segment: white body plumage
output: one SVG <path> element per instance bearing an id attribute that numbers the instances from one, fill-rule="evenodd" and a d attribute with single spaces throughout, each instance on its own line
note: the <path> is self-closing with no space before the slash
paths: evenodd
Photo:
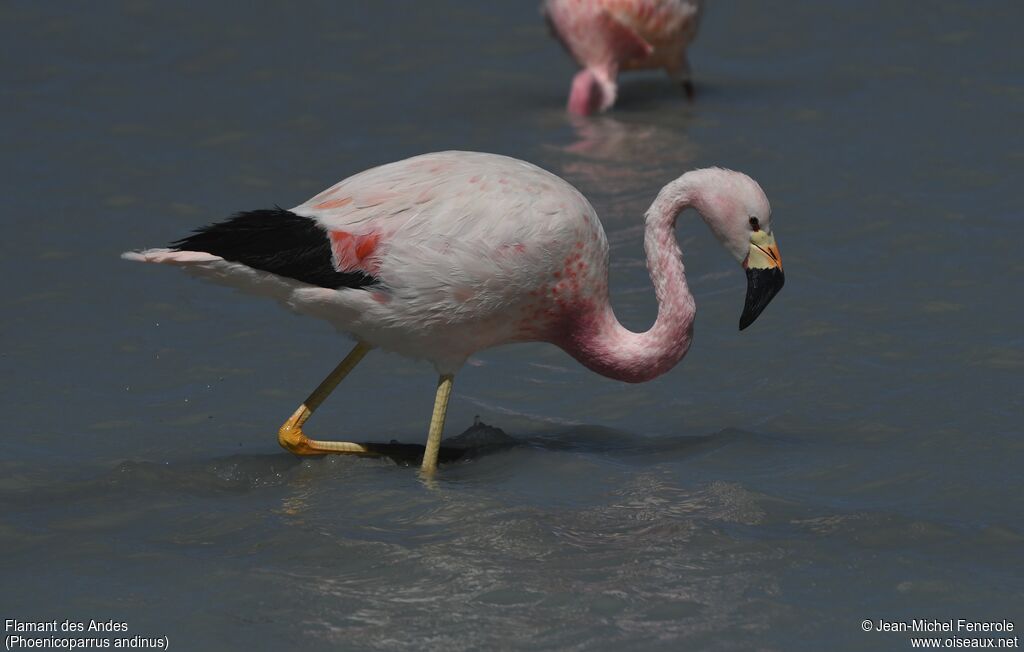
<path id="1" fill-rule="evenodd" d="M 312 218 L 329 234 L 348 234 L 331 240 L 334 263 L 339 270 L 362 269 L 379 281 L 376 285 L 358 289 L 316 287 L 202 252 L 153 249 L 124 255 L 131 259 L 184 265 L 193 273 L 252 292 L 274 296 L 299 312 L 322 318 L 369 344 L 408 356 L 431 360 L 442 373 L 454 373 L 473 352 L 504 343 L 544 338 L 538 327 L 553 290 L 567 301 L 590 293 L 595 301 L 607 300 L 607 240 L 592 206 L 576 189 L 562 179 L 529 163 L 498 155 L 469 152 L 438 152 L 391 163 L 353 175 L 291 210 L 296 215 Z"/>

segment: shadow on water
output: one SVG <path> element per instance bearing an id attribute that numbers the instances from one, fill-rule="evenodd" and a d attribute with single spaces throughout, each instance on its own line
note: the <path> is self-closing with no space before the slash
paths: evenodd
<path id="1" fill-rule="evenodd" d="M 0 489 L 0 502 L 23 508 L 89 500 L 112 494 L 180 493 L 203 496 L 238 493 L 283 486 L 321 474 L 327 479 L 335 475 L 336 468 L 344 467 L 347 474 L 353 471 L 351 456 L 327 456 L 304 459 L 283 452 L 268 454 L 237 454 L 203 460 L 181 460 L 170 462 L 126 460 L 99 475 L 53 484 L 45 473 L 17 482 L 9 482 Z M 527 452 L 530 456 L 554 452 L 602 458 L 615 462 L 646 465 L 703 455 L 735 445 L 753 445 L 760 436 L 740 430 L 728 430 L 701 436 L 646 437 L 600 426 L 571 426 L 522 437 L 510 436 L 499 428 L 478 421 L 458 435 L 443 440 L 440 459 L 447 466 L 469 463 L 482 458 L 498 457 L 514 450 Z M 417 467 L 422 456 L 424 445 L 394 442 L 364 442 L 376 455 L 358 456 L 371 458 L 357 468 L 382 469 L 390 466 Z"/>
<path id="2" fill-rule="evenodd" d="M 458 435 L 444 440 L 441 447 L 440 462 L 445 463 L 458 463 L 501 454 L 513 449 L 525 449 L 537 451 L 551 451 L 601 455 L 618 460 L 650 457 L 663 461 L 702 454 L 735 444 L 756 445 L 760 435 L 736 429 L 726 429 L 713 434 L 700 436 L 684 435 L 649 437 L 601 426 L 583 425 L 563 426 L 551 432 L 519 437 L 511 436 L 500 428 L 478 421 Z M 401 466 L 417 466 L 422 458 L 424 446 L 420 444 L 406 444 L 393 440 L 388 443 L 365 442 L 361 444 L 374 452 L 373 456 L 388 459 Z"/>
<path id="3" fill-rule="evenodd" d="M 526 441 L 531 445 L 549 450 L 572 451 L 602 454 L 622 458 L 652 455 L 665 459 L 670 457 L 696 455 L 721 448 L 755 434 L 737 430 L 724 430 L 710 435 L 692 436 L 679 435 L 658 437 L 646 437 L 627 432 L 599 426 L 582 425 L 570 427 L 553 434 L 530 438 Z"/>

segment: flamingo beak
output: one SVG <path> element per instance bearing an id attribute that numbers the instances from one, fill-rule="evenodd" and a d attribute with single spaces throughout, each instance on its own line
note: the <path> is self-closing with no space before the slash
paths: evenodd
<path id="1" fill-rule="evenodd" d="M 744 309 L 739 322 L 739 329 L 743 330 L 753 323 L 783 286 L 785 279 L 778 247 L 773 235 L 762 230 L 753 231 L 749 252 L 743 263 L 747 276 L 748 284 Z"/>

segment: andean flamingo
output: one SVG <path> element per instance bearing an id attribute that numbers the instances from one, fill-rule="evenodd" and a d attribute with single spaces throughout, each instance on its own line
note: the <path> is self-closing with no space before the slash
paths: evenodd
<path id="1" fill-rule="evenodd" d="M 546 0 L 543 10 L 553 33 L 582 69 L 573 79 L 568 107 L 571 112 L 583 115 L 604 111 L 614 105 L 617 94 L 617 77 L 620 70 L 664 69 L 672 79 L 681 84 L 688 97 L 693 98 L 694 90 L 686 49 L 696 36 L 702 9 L 702 0 Z"/>
<path id="2" fill-rule="evenodd" d="M 474 351 L 512 342 L 542 341 L 556 344 L 594 372 L 626 382 L 647 381 L 671 369 L 690 348 L 695 311 L 674 229 L 677 217 L 688 207 L 694 208 L 733 257 L 746 269 L 748 288 L 739 329 L 751 324 L 783 285 L 784 277 L 766 196 L 756 182 L 742 173 L 718 168 L 693 170 L 664 186 L 646 213 L 645 251 L 659 307 L 656 322 L 646 333 L 629 332 L 616 318 L 608 297 L 608 241 L 593 207 L 573 186 L 555 175 L 523 161 L 493 154 L 451 151 L 423 155 L 377 167 L 349 177 L 291 210 L 276 209 L 245 212 L 201 229 L 167 247 L 123 254 L 126 259 L 180 265 L 199 275 L 260 294 L 273 296 L 300 312 L 323 318 L 356 338 L 354 349 L 279 430 L 280 445 L 297 454 L 366 453 L 364 445 L 309 439 L 302 430 L 303 423 L 372 347 L 378 347 L 432 362 L 440 375 L 422 466 L 427 474 L 435 470 L 453 376 Z"/>

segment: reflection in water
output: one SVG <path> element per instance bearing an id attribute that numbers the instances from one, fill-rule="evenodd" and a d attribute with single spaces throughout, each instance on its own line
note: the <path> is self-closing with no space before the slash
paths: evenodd
<path id="1" fill-rule="evenodd" d="M 639 194 L 650 194 L 652 188 L 659 188 L 691 166 L 696 156 L 696 148 L 687 135 L 685 122 L 680 119 L 658 123 L 642 121 L 628 121 L 609 116 L 588 119 L 575 116 L 568 116 L 577 138 L 573 143 L 559 148 L 558 172 L 588 196 L 609 196 L 614 201 L 635 197 Z"/>
<path id="2" fill-rule="evenodd" d="M 310 496 L 313 489 L 310 477 L 297 477 L 288 485 L 289 493 L 281 498 L 281 505 L 278 511 L 294 525 L 301 525 L 303 521 L 303 515 L 310 509 Z"/>
<path id="3" fill-rule="evenodd" d="M 332 537 L 308 540 L 299 563 L 258 573 L 258 582 L 274 591 L 288 589 L 304 604 L 319 605 L 306 633 L 311 639 L 341 643 L 361 636 L 373 640 L 392 630 L 431 631 L 435 646 L 457 649 L 490 647 L 530 631 L 530 642 L 541 648 L 560 648 L 556 632 L 569 633 L 585 647 L 649 636 L 679 638 L 726 630 L 732 620 L 778 589 L 776 579 L 764 562 L 784 560 L 789 556 L 776 550 L 760 551 L 730 529 L 757 525 L 766 519 L 756 495 L 733 483 L 717 482 L 697 490 L 685 488 L 663 468 L 637 472 L 589 505 L 540 504 L 525 497 L 517 506 L 490 487 L 478 492 L 465 485 L 413 501 L 406 508 L 376 509 L 374 531 L 361 534 L 351 524 L 367 521 L 357 510 L 342 510 L 317 524 Z M 457 628 L 431 629 L 434 623 L 443 618 L 470 619 L 479 625 L 470 634 Z M 595 613 L 612 626 L 608 631 L 592 631 L 588 624 Z M 766 613 L 746 623 L 749 629 L 762 630 L 768 625 Z"/>

